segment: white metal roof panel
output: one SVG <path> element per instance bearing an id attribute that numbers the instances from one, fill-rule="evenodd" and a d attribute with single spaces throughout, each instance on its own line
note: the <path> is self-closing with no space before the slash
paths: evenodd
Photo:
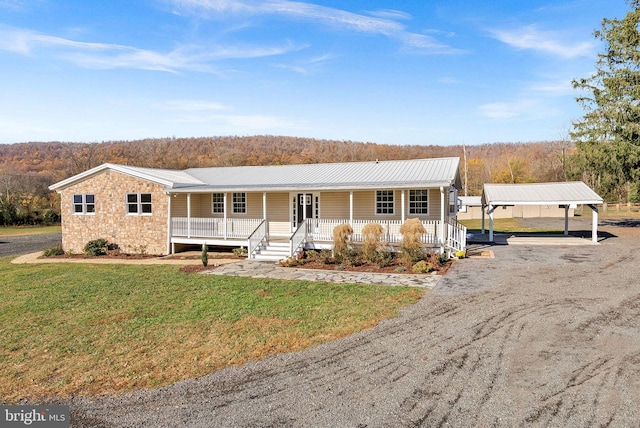
<path id="1" fill-rule="evenodd" d="M 484 205 L 490 205 L 494 206 L 505 205 L 561 205 L 573 203 L 578 204 L 603 204 L 603 199 L 598 195 L 588 186 L 584 183 L 580 181 L 576 182 L 536 183 L 518 184 L 484 184 L 482 200 Z"/>
<path id="2" fill-rule="evenodd" d="M 279 190 L 305 188 L 342 188 L 422 186 L 447 186 L 455 183 L 458 176 L 459 158 L 437 158 L 429 159 L 315 164 L 282 165 L 276 166 L 252 166 L 201 168 L 189 169 L 184 171 L 206 185 L 200 186 L 189 186 L 183 191 L 248 189 L 259 190 Z"/>

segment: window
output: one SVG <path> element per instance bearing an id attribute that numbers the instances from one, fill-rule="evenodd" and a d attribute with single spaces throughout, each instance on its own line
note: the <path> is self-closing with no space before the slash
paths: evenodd
<path id="1" fill-rule="evenodd" d="M 428 214 L 428 189 L 420 189 L 418 190 L 409 190 L 409 214 L 418 215 L 424 215 Z"/>
<path id="2" fill-rule="evenodd" d="M 74 194 L 73 197 L 73 214 L 95 214 L 95 194 Z"/>
<path id="3" fill-rule="evenodd" d="M 151 193 L 127 193 L 127 214 L 152 214 L 152 202 Z"/>
<path id="4" fill-rule="evenodd" d="M 376 192 L 376 214 L 383 214 L 394 215 L 394 190 L 381 190 Z"/>
<path id="5" fill-rule="evenodd" d="M 212 196 L 212 213 L 216 214 L 217 213 L 224 213 L 224 193 L 213 193 Z"/>
<path id="6" fill-rule="evenodd" d="M 458 192 L 456 188 L 452 187 L 450 190 L 449 195 L 449 216 L 453 216 L 457 215 L 459 205 L 458 202 Z"/>
<path id="7" fill-rule="evenodd" d="M 246 214 L 246 193 L 242 192 L 244 193 L 233 193 L 233 213 L 242 214 Z"/>

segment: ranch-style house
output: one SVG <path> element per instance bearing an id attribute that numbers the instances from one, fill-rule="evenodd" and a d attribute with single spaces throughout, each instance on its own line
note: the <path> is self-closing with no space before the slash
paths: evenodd
<path id="1" fill-rule="evenodd" d="M 466 245 L 466 228 L 456 221 L 458 191 L 461 187 L 458 158 L 447 158 L 294 165 L 195 168 L 183 170 L 154 169 L 106 163 L 49 186 L 61 195 L 63 249 L 68 252 L 80 253 L 87 242 L 103 237 L 126 253 L 173 254 L 189 245 L 246 247 L 250 258 L 281 259 L 304 249 L 332 248 L 332 230 L 339 224 L 349 223 L 354 231 L 351 241 L 360 242 L 362 226 L 373 221 L 384 226 L 386 241 L 393 246 L 401 242 L 400 227 L 407 218 L 420 218 L 427 231 L 422 240 L 428 247 L 443 251 L 463 250 Z"/>

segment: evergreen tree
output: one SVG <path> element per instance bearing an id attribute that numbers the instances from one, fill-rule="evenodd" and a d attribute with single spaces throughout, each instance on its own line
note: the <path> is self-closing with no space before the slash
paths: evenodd
<path id="1" fill-rule="evenodd" d="M 638 27 L 640 23 L 640 0 L 629 0 L 631 9 L 623 19 L 603 19 L 602 29 L 594 33 L 596 38 L 604 42 L 605 46 L 604 52 L 599 54 L 595 73 L 590 77 L 573 80 L 573 87 L 587 94 L 576 98 L 586 111 L 583 118 L 573 123 L 572 137 L 575 141 L 577 150 L 574 156 L 574 167 L 580 172 L 581 178 L 608 200 L 634 200 L 640 177 L 640 32 Z"/>

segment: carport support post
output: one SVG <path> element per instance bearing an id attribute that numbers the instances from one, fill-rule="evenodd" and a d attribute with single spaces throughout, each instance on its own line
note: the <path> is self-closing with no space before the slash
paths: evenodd
<path id="1" fill-rule="evenodd" d="M 569 206 L 568 204 L 564 206 L 565 214 L 565 219 L 564 236 L 568 236 L 568 218 Z"/>
<path id="2" fill-rule="evenodd" d="M 489 216 L 489 241 L 492 242 L 494 241 L 493 222 L 494 221 L 493 214 L 495 207 L 491 206 L 489 206 L 488 214 Z"/>
<path id="3" fill-rule="evenodd" d="M 597 235 L 598 217 L 598 209 L 596 205 L 589 205 L 589 206 L 592 210 L 592 242 L 597 243 L 598 239 Z"/>

